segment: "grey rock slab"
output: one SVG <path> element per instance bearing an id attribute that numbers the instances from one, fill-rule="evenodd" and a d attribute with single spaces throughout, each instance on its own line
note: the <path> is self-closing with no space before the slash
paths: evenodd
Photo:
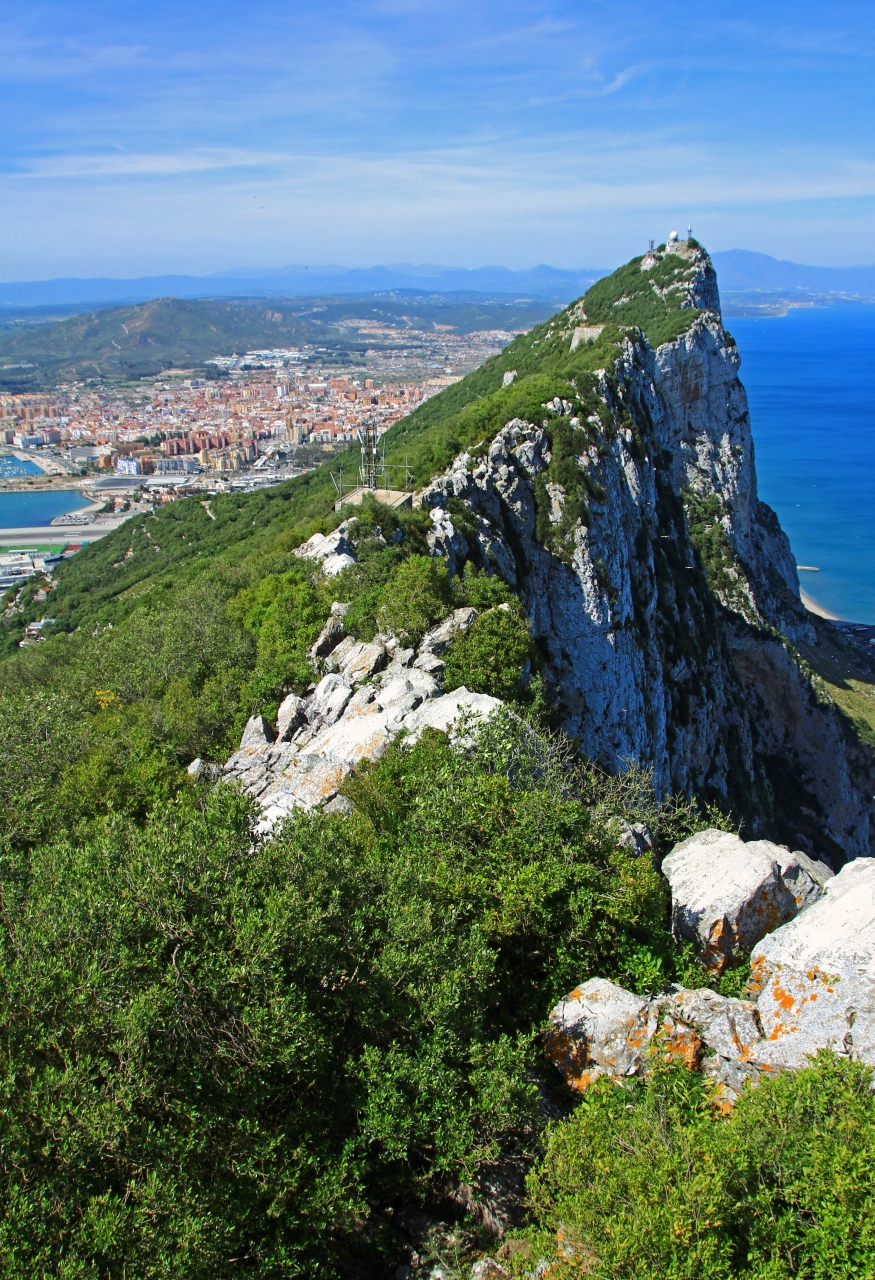
<path id="1" fill-rule="evenodd" d="M 361 644 L 351 636 L 345 636 L 331 652 L 325 660 L 324 669 L 330 672 L 337 671 L 340 666 L 353 651 Z"/>
<path id="2" fill-rule="evenodd" d="M 648 999 L 634 994 L 608 980 L 595 978 L 575 989 L 550 1012 L 550 1027 L 545 1039 L 545 1055 L 561 1072 L 571 1088 L 582 1089 L 603 1074 L 618 1078 L 640 1073 L 652 1031 L 647 1035 Z"/>
<path id="3" fill-rule="evenodd" d="M 307 716 L 311 726 L 315 728 L 334 723 L 342 714 L 352 695 L 352 688 L 340 675 L 332 673 L 325 676 L 317 686 L 307 710 Z"/>
<path id="4" fill-rule="evenodd" d="M 875 1066 L 875 859 L 861 858 L 846 864 L 839 873 L 827 881 L 821 898 L 788 923 L 760 941 L 753 951 L 750 991 L 758 996 L 757 1007 L 765 1038 L 757 1056 L 766 1068 L 805 1067 L 809 1055 L 827 1047 Z"/>
<path id="5" fill-rule="evenodd" d="M 438 679 L 442 676 L 446 665 L 444 661 L 435 654 L 425 651 L 418 655 L 413 664 L 414 669 L 422 670 Z"/>
<path id="6" fill-rule="evenodd" d="M 295 550 L 294 554 L 298 557 L 322 561 L 333 555 L 350 553 L 352 549 L 346 535 L 346 530 L 340 527 L 329 535 L 315 534 L 303 544 Z"/>
<path id="7" fill-rule="evenodd" d="M 766 934 L 792 918 L 798 910 L 795 898 L 784 883 L 775 854 L 786 852 L 763 840 L 746 845 L 736 834 L 713 829 L 696 834 L 675 846 L 663 863 L 662 869 L 671 887 L 673 928 L 677 936 L 693 941 L 698 945 L 702 962 L 709 971 L 720 973 L 734 957 L 748 952 Z"/>
<path id="8" fill-rule="evenodd" d="M 401 704 L 405 704 L 407 712 L 416 708 L 423 700 L 423 695 L 406 676 L 400 676 L 390 682 L 384 682 L 376 692 L 375 699 L 381 710 L 396 710 Z M 411 704 L 411 698 L 416 700 Z"/>
<path id="9" fill-rule="evenodd" d="M 322 560 L 321 566 L 323 575 L 328 578 L 335 577 L 346 569 L 354 566 L 357 562 L 352 554 L 344 552 L 331 555 Z"/>
<path id="10" fill-rule="evenodd" d="M 343 761 L 328 756 L 322 753 L 309 752 L 299 754 L 284 775 L 286 789 L 294 798 L 297 805 L 306 809 L 316 808 L 334 797 L 339 787 L 351 770 L 351 766 Z"/>
<path id="11" fill-rule="evenodd" d="M 246 725 L 242 736 L 239 751 L 244 752 L 262 751 L 276 739 L 272 728 L 266 719 L 259 714 L 250 718 Z"/>
<path id="12" fill-rule="evenodd" d="M 372 714 L 380 709 L 375 699 L 376 690 L 373 685 L 363 684 L 355 692 L 348 702 L 344 712 L 344 718 L 348 719 L 365 714 Z"/>
<path id="13" fill-rule="evenodd" d="M 488 695 L 470 692 L 464 687 L 425 702 L 405 719 L 404 726 L 413 736 L 419 736 L 426 727 L 450 733 L 451 738 L 455 740 L 467 734 L 473 726 L 486 721 L 504 705 L 501 700 Z"/>
<path id="14" fill-rule="evenodd" d="M 792 894 L 800 911 L 815 903 L 822 895 L 827 883 L 835 874 L 826 863 L 812 858 L 801 850 L 790 852 L 781 849 L 777 857 L 783 881 Z"/>
<path id="15" fill-rule="evenodd" d="M 337 795 L 323 806 L 323 811 L 327 814 L 341 814 L 347 816 L 353 812 L 353 807 L 350 801 L 344 796 Z"/>
<path id="16" fill-rule="evenodd" d="M 727 1103 L 735 1101 L 747 1080 L 755 1084 L 760 1075 L 756 1057 L 763 1035 L 756 1007 L 752 1002 L 723 996 L 708 989 L 691 990 L 675 987 L 668 996 L 656 1000 L 660 1016 L 660 1047 L 672 1057 L 688 1055 L 688 1065 L 695 1066 L 718 1083 L 718 1100 Z M 677 1034 L 681 1027 L 692 1032 L 694 1039 Z"/>
<path id="17" fill-rule="evenodd" d="M 345 678 L 350 684 L 354 685 L 370 678 L 385 666 L 388 656 L 385 646 L 377 640 L 369 643 L 361 643 L 351 650 L 340 662 L 340 670 Z"/>
<path id="18" fill-rule="evenodd" d="M 439 655 L 444 654 L 452 642 L 461 632 L 468 629 L 477 617 L 477 610 L 472 607 L 463 607 L 453 611 L 450 615 L 428 631 L 421 642 L 420 653 L 430 652 Z"/>
<path id="19" fill-rule="evenodd" d="M 216 765 L 205 761 L 199 757 L 190 763 L 186 771 L 189 776 L 196 777 L 202 777 L 206 779 L 214 779 L 221 775 L 221 769 Z"/>
<path id="20" fill-rule="evenodd" d="M 315 659 L 327 657 L 343 638 L 344 632 L 342 617 L 332 612 L 310 650 L 311 659 Z"/>
<path id="21" fill-rule="evenodd" d="M 377 760 L 395 736 L 389 725 L 389 714 L 383 710 L 369 715 L 361 715 L 351 719 L 346 717 L 319 733 L 308 745 L 308 751 L 315 756 L 327 757 L 343 765 L 347 772 L 365 759 Z"/>
<path id="22" fill-rule="evenodd" d="M 573 1089 L 581 1090 L 603 1074 L 615 1079 L 650 1073 L 657 1059 L 679 1062 L 715 1080 L 717 1101 L 726 1106 L 733 1104 L 747 1080 L 756 1083 L 760 1070 L 756 1057 L 763 1038 L 756 1008 L 751 1002 L 722 996 L 708 989 L 696 990 L 674 987 L 664 994 L 644 998 L 604 979 L 593 979 L 574 990 L 551 1011 L 544 1052 Z"/>
<path id="23" fill-rule="evenodd" d="M 635 856 L 641 856 L 652 853 L 654 846 L 654 840 L 652 834 L 644 822 L 631 823 L 626 820 L 621 819 L 617 821 L 618 831 L 618 844 L 622 847 L 628 848 Z"/>
<path id="24" fill-rule="evenodd" d="M 289 694 L 280 705 L 277 716 L 277 739 L 281 742 L 288 742 L 299 728 L 305 723 L 306 718 L 307 702 L 293 694 Z"/>

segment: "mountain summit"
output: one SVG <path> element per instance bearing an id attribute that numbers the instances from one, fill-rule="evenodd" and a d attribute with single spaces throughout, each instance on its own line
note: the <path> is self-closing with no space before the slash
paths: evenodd
<path id="1" fill-rule="evenodd" d="M 421 501 L 438 515 L 431 546 L 458 573 L 468 561 L 500 576 L 517 592 L 531 624 L 563 728 L 579 742 L 584 753 L 615 772 L 631 759 L 652 769 L 657 789 L 707 796 L 793 843 L 844 858 L 870 852 L 871 760 L 800 654 L 817 652 L 815 624 L 801 604 L 794 556 L 774 512 L 758 498 L 751 426 L 736 343 L 723 326 L 716 275 L 708 254 L 694 241 L 673 239 L 594 284 L 584 297 L 514 342 L 476 372 L 396 426 L 386 440 L 393 458 L 410 451 L 423 472 L 452 448 L 456 456 L 423 489 Z"/>

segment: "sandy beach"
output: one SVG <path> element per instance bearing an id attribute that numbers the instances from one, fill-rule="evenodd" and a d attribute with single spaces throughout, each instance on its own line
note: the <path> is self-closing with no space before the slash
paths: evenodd
<path id="1" fill-rule="evenodd" d="M 838 616 L 828 611 L 819 605 L 804 591 L 800 589 L 800 595 L 802 602 L 807 610 L 822 618 L 833 621 L 841 621 Z"/>

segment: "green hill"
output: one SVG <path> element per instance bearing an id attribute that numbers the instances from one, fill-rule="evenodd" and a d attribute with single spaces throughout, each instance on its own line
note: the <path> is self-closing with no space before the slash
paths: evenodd
<path id="1" fill-rule="evenodd" d="M 459 334 L 489 328 L 525 329 L 548 314 L 550 305 L 539 301 L 515 303 L 487 299 L 439 298 L 281 299 L 236 301 L 161 299 L 133 306 L 107 308 L 44 325 L 0 331 L 0 389 L 12 391 L 52 387 L 60 382 L 93 379 L 104 381 L 136 379 L 171 369 L 198 367 L 214 357 L 256 349 L 317 344 L 336 359 L 365 351 L 365 347 L 401 345 L 412 328 L 434 332 L 434 325 L 451 326 Z M 340 322 L 362 317 L 398 331 L 396 340 L 390 332 L 365 338 Z"/>

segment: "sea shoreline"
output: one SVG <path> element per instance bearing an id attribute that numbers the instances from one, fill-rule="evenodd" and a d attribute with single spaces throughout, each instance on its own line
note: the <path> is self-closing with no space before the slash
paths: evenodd
<path id="1" fill-rule="evenodd" d="M 800 597 L 806 609 L 817 616 L 827 620 L 836 622 L 843 621 L 839 616 L 827 610 L 810 597 L 805 591 L 800 590 Z"/>

